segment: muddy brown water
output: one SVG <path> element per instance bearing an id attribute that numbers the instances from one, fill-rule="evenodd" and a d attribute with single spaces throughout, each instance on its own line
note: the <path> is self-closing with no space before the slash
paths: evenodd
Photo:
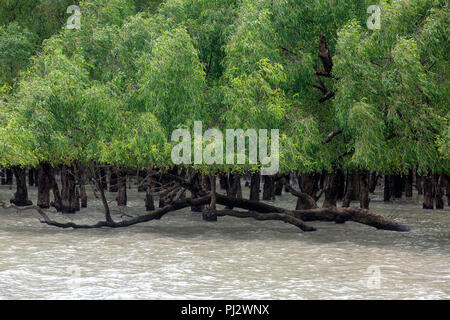
<path id="1" fill-rule="evenodd" d="M 319 231 L 304 233 L 290 225 L 277 221 L 262 222 L 223 216 L 218 222 L 202 222 L 200 214 L 184 210 L 168 214 L 160 220 L 121 229 L 72 230 L 56 228 L 39 223 L 37 213 L 0 209 L 0 299 L 436 299 L 450 299 L 450 210 L 421 210 L 421 199 L 416 196 L 411 200 L 396 201 L 386 204 L 379 193 L 371 196 L 371 210 L 392 217 L 414 229 L 409 233 L 382 231 L 355 223 L 337 224 L 325 222 L 309 222 Z M 102 219 L 101 203 L 89 193 L 89 207 L 74 215 L 50 214 L 54 218 L 62 221 L 95 222 Z M 120 219 L 120 214 L 136 215 L 144 213 L 144 195 L 134 189 L 128 192 L 129 202 L 127 207 L 119 210 L 114 204 L 114 195 L 109 194 L 114 219 Z M 277 201 L 277 205 L 293 208 L 296 200 L 290 195 L 285 194 Z M 14 192 L 6 186 L 0 186 L 0 200 L 8 200 Z M 36 200 L 36 188 L 29 188 L 30 199 Z"/>

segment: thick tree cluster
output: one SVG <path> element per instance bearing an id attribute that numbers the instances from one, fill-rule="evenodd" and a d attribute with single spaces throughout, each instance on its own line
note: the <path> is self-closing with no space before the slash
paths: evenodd
<path id="1" fill-rule="evenodd" d="M 188 207 L 203 214 L 204 220 L 213 221 L 222 216 L 284 221 L 306 231 L 315 230 L 305 222 L 316 220 L 340 223 L 352 221 L 387 230 L 408 231 L 408 227 L 369 211 L 370 196 L 378 185 L 384 186 L 384 200 L 413 196 L 413 188 L 423 197 L 423 209 L 444 208 L 444 195 L 450 201 L 449 51 L 448 30 L 450 11 L 446 0 L 375 1 L 381 10 L 380 29 L 369 29 L 367 9 L 374 1 L 362 0 L 89 0 L 83 1 L 63 0 L 7 0 L 0 7 L 0 167 L 2 184 L 17 184 L 10 204 L 0 203 L 1 208 L 36 209 L 46 224 L 66 228 L 124 227 L 160 218 L 167 213 Z M 204 129 L 214 128 L 224 131 L 228 128 L 280 130 L 279 173 L 261 177 L 261 164 L 174 165 L 171 159 L 173 131 L 180 128 L 193 129 L 195 121 L 202 121 Z M 52 207 L 63 213 L 74 213 L 88 205 L 86 187 L 90 183 L 104 204 L 105 219 L 93 225 L 57 222 L 50 219 L 44 209 Z M 145 199 L 146 214 L 117 221 L 112 218 L 105 192 L 115 192 L 118 206 L 127 206 L 127 182 L 130 177 L 136 182 Z M 285 209 L 259 200 L 275 200 L 284 191 L 298 197 L 296 209 Z M 67 8 L 75 4 L 81 8 L 80 29 L 67 29 Z M 28 198 L 27 180 L 39 189 L 36 205 Z M 241 183 L 245 180 L 250 190 L 249 200 L 243 199 Z M 350 207 L 352 201 L 359 201 L 359 208 Z M 155 208 L 154 199 L 159 198 L 159 208 Z"/>

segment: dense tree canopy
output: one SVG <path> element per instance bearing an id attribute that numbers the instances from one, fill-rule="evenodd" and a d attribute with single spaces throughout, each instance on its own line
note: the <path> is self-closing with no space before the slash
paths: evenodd
<path id="1" fill-rule="evenodd" d="M 35 166 L 43 161 L 55 164 L 93 163 L 132 168 L 171 168 L 171 133 L 178 128 L 193 128 L 194 121 L 202 121 L 204 128 L 278 129 L 280 133 L 280 171 L 302 173 L 356 169 L 390 173 L 404 173 L 414 168 L 421 173 L 450 173 L 449 81 L 448 2 L 444 0 L 375 1 L 381 9 L 380 29 L 367 28 L 367 9 L 374 1 L 350 0 L 168 0 L 162 1 L 102 0 L 78 1 L 2 1 L 0 9 L 0 166 Z M 81 29 L 67 29 L 67 7 L 74 4 L 81 7 Z M 224 165 L 214 167 L 214 171 L 252 169 L 257 171 L 258 166 Z"/>

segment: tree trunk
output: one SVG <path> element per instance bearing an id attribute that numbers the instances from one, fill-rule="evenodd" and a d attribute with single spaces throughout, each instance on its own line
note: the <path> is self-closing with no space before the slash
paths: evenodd
<path id="1" fill-rule="evenodd" d="M 338 190 L 337 199 L 342 201 L 345 195 L 345 189 L 346 177 L 344 172 L 340 170 L 338 176 Z"/>
<path id="2" fill-rule="evenodd" d="M 216 176 L 214 175 L 209 175 L 208 178 L 210 190 L 211 199 L 210 203 L 204 206 L 204 209 L 202 213 L 202 220 L 212 222 L 217 221 L 216 202 Z"/>
<path id="3" fill-rule="evenodd" d="M 120 206 L 126 206 L 127 204 L 127 192 L 126 181 L 127 175 L 125 171 L 120 169 L 116 172 L 118 172 L 118 186 L 117 205 Z"/>
<path id="4" fill-rule="evenodd" d="M 447 195 L 448 206 L 450 206 L 450 180 L 449 176 L 445 175 L 443 176 L 445 176 L 446 184 L 446 197 Z"/>
<path id="5" fill-rule="evenodd" d="M 78 185 L 77 188 L 78 196 L 76 200 L 77 202 L 77 211 L 79 211 L 81 206 L 81 208 L 86 208 L 87 206 L 87 197 L 86 188 L 85 186 L 86 182 L 85 167 L 80 163 L 78 163 L 76 167 L 77 171 L 77 179 L 76 184 Z M 103 181 L 103 177 L 101 169 L 99 171 L 102 176 Z M 103 184 L 102 186 L 105 190 L 106 187 Z"/>
<path id="6" fill-rule="evenodd" d="M 403 178 L 400 176 L 402 175 L 394 175 L 392 176 L 393 184 L 392 189 L 392 193 L 395 198 L 401 199 L 403 191 Z"/>
<path id="7" fill-rule="evenodd" d="M 275 196 L 281 196 L 282 194 L 283 188 L 283 184 L 281 181 L 281 177 L 282 176 L 278 175 L 274 185 L 273 188 L 272 200 L 273 199 L 275 199 Z M 285 177 L 285 179 L 289 179 L 289 177 Z"/>
<path id="8" fill-rule="evenodd" d="M 145 182 L 146 176 L 147 174 L 145 170 L 138 170 L 137 178 L 138 188 L 138 192 L 145 192 L 147 191 L 146 180 Z"/>
<path id="9" fill-rule="evenodd" d="M 359 184 L 360 184 L 358 171 L 357 170 L 353 170 L 347 174 L 347 187 L 343 201 L 342 206 L 343 207 L 349 207 L 352 200 L 356 200 L 360 196 L 355 196 L 355 192 L 358 191 L 359 193 Z"/>
<path id="10" fill-rule="evenodd" d="M 27 186 L 26 181 L 26 170 L 18 166 L 14 166 L 16 167 L 13 167 L 13 171 L 16 178 L 16 192 L 10 202 L 18 206 L 27 206 L 32 204 L 32 203 L 28 198 Z"/>
<path id="11" fill-rule="evenodd" d="M 5 185 L 12 185 L 13 183 L 13 170 L 12 170 L 9 168 L 5 168 L 4 171 L 4 179 L 2 179 L 2 184 Z"/>
<path id="12" fill-rule="evenodd" d="M 87 208 L 87 198 L 86 187 L 84 183 L 83 182 L 80 186 L 80 192 L 81 208 Z"/>
<path id="13" fill-rule="evenodd" d="M 38 169 L 34 169 L 33 171 L 34 173 L 34 186 L 37 187 L 38 187 Z"/>
<path id="14" fill-rule="evenodd" d="M 227 179 L 228 181 L 227 175 L 226 173 L 222 173 L 219 175 L 219 179 L 220 187 L 222 190 L 228 190 L 228 183 Z"/>
<path id="15" fill-rule="evenodd" d="M 320 177 L 320 175 L 316 173 L 302 173 L 298 178 L 300 190 L 310 196 L 314 198 L 318 189 L 318 184 Z"/>
<path id="16" fill-rule="evenodd" d="M 54 200 L 49 204 L 52 206 L 58 211 L 56 212 L 61 212 L 62 210 L 62 200 L 56 180 L 55 175 L 55 169 L 52 167 L 50 167 L 50 174 L 49 172 L 50 183 L 53 194 Z"/>
<path id="17" fill-rule="evenodd" d="M 436 209 L 444 209 L 443 190 L 442 191 L 444 176 L 442 175 L 436 174 L 435 173 L 433 182 L 434 186 L 434 191 L 435 197 Z"/>
<path id="18" fill-rule="evenodd" d="M 107 183 L 107 172 L 105 168 L 103 167 L 102 166 L 99 170 L 100 172 L 100 176 L 102 188 L 105 190 L 108 188 Z"/>
<path id="19" fill-rule="evenodd" d="M 201 189 L 200 183 L 200 179 L 201 179 L 198 174 L 196 174 L 192 181 L 192 183 L 194 187 L 193 189 L 197 189 L 197 190 Z M 191 207 L 191 211 L 194 212 L 202 212 L 202 207 L 199 205 L 192 205 Z M 200 196 L 199 195 L 194 193 L 193 193 L 192 196 L 194 199 Z"/>
<path id="20" fill-rule="evenodd" d="M 62 165 L 61 170 L 61 187 L 62 209 L 62 213 L 75 213 L 76 209 L 75 202 L 76 204 L 76 194 L 75 181 L 74 172 L 73 168 L 66 165 Z"/>
<path id="21" fill-rule="evenodd" d="M 100 197 L 103 205 L 104 211 L 105 219 L 107 223 L 113 223 L 113 221 L 111 217 L 110 210 L 105 194 L 105 189 L 103 188 L 101 171 L 99 171 L 99 172 L 95 174 L 95 186 L 99 193 L 100 193 Z"/>
<path id="22" fill-rule="evenodd" d="M 261 177 L 259 172 L 256 172 L 251 174 L 250 193 L 249 199 L 253 201 L 259 201 L 260 187 L 260 177 Z"/>
<path id="23" fill-rule="evenodd" d="M 115 193 L 118 192 L 118 179 L 116 171 L 116 168 L 111 168 L 107 171 L 109 171 L 109 192 Z"/>
<path id="24" fill-rule="evenodd" d="M 74 199 L 73 206 L 75 209 L 75 211 L 80 211 L 80 187 L 81 186 L 77 185 L 75 187 L 75 195 Z"/>
<path id="25" fill-rule="evenodd" d="M 360 190 L 360 208 L 367 209 L 369 208 L 369 204 L 370 200 L 369 195 L 369 175 L 368 171 L 364 170 L 359 171 L 359 176 L 360 184 L 359 182 Z"/>
<path id="26" fill-rule="evenodd" d="M 386 202 L 390 201 L 392 193 L 391 188 L 392 184 L 391 181 L 391 177 L 393 176 L 385 174 L 387 175 L 384 176 L 384 201 Z"/>
<path id="27" fill-rule="evenodd" d="M 240 174 L 236 173 L 228 173 L 226 178 L 227 182 L 227 188 L 226 186 L 227 195 L 228 197 L 233 198 L 242 198 L 241 182 L 241 178 Z M 231 207 L 227 207 L 227 209 L 234 209 Z"/>
<path id="28" fill-rule="evenodd" d="M 274 187 L 273 176 L 268 176 L 268 175 L 263 177 L 264 184 L 263 189 L 263 200 L 272 200 L 272 199 L 274 192 Z"/>
<path id="29" fill-rule="evenodd" d="M 51 170 L 50 164 L 46 162 L 39 163 L 38 172 L 38 180 L 37 178 L 38 186 L 38 190 L 37 205 L 41 208 L 50 208 L 50 198 L 51 180 L 50 176 Z"/>
<path id="30" fill-rule="evenodd" d="M 377 172 L 376 171 L 372 171 L 370 174 L 369 179 L 369 192 L 373 194 L 376 188 L 379 176 Z"/>
<path id="31" fill-rule="evenodd" d="M 325 197 L 322 208 L 323 207 L 324 208 L 336 207 L 337 198 L 338 190 L 338 173 L 334 172 L 332 173 L 327 173 L 324 182 L 324 189 Z"/>
<path id="32" fill-rule="evenodd" d="M 415 186 L 418 192 L 418 195 L 422 195 L 423 193 L 422 181 L 422 177 L 418 174 L 417 173 L 417 169 L 414 169 L 415 182 Z"/>
<path id="33" fill-rule="evenodd" d="M 429 176 L 424 176 L 422 177 L 423 185 L 424 196 L 423 205 L 423 209 L 434 209 L 433 196 L 433 183 L 431 175 L 427 175 Z"/>
<path id="34" fill-rule="evenodd" d="M 405 197 L 410 198 L 412 198 L 413 194 L 413 175 L 412 170 L 409 170 L 408 174 L 405 178 Z"/>
<path id="35" fill-rule="evenodd" d="M 34 186 L 35 184 L 35 170 L 33 168 L 29 168 L 28 171 L 28 182 L 29 186 Z"/>
<path id="36" fill-rule="evenodd" d="M 151 211 L 155 210 L 154 199 L 151 193 L 151 187 L 149 186 L 147 186 L 147 188 L 145 202 L 146 211 Z"/>
<path id="37" fill-rule="evenodd" d="M 235 198 L 240 199 L 242 199 L 243 198 L 241 184 L 241 177 L 240 175 L 236 175 L 236 177 L 234 179 L 236 187 L 236 189 Z"/>

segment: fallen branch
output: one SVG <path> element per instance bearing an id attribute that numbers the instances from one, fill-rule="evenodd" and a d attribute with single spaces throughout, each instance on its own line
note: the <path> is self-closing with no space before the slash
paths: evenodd
<path id="1" fill-rule="evenodd" d="M 223 205 L 237 207 L 261 213 L 285 213 L 290 214 L 304 221 L 333 221 L 337 223 L 343 223 L 347 221 L 352 221 L 374 227 L 378 229 L 403 232 L 407 231 L 411 231 L 409 227 L 398 223 L 388 218 L 365 209 L 355 208 L 338 208 L 334 207 L 328 208 L 320 208 L 300 210 L 289 210 L 260 202 L 243 199 L 231 199 L 222 195 L 217 194 L 217 203 Z"/>
<path id="2" fill-rule="evenodd" d="M 377 228 L 377 229 L 394 231 L 405 232 L 412 231 L 409 227 L 398 223 L 384 216 L 372 212 L 367 209 L 355 208 L 339 208 L 333 207 L 331 208 L 321 208 L 306 210 L 297 210 L 293 211 L 294 216 L 306 221 L 333 221 L 337 223 L 344 223 L 347 221 L 351 221 L 371 226 Z"/>
<path id="3" fill-rule="evenodd" d="M 241 218 L 251 218 L 262 221 L 269 220 L 277 220 L 285 222 L 293 225 L 299 228 L 303 231 L 315 231 L 315 228 L 307 225 L 300 219 L 290 214 L 284 213 L 260 213 L 252 211 L 242 212 L 244 211 L 228 210 L 221 210 L 216 212 L 217 216 L 231 216 Z"/>
<path id="4" fill-rule="evenodd" d="M 411 230 L 406 226 L 398 223 L 388 218 L 365 209 L 353 208 L 317 208 L 301 210 L 290 210 L 257 201 L 229 197 L 215 193 L 216 203 L 228 207 L 234 207 L 248 210 L 248 212 L 244 212 L 232 210 L 221 210 L 217 215 L 226 215 L 244 218 L 249 217 L 259 220 L 278 220 L 286 222 L 296 226 L 304 231 L 313 231 L 316 229 L 306 225 L 303 221 L 333 221 L 337 223 L 343 223 L 347 221 L 352 221 L 374 227 L 378 229 L 404 232 Z M 62 223 L 51 220 L 41 208 L 37 206 L 30 206 L 20 207 L 13 204 L 7 205 L 0 201 L 0 207 L 6 209 L 13 208 L 21 211 L 32 210 L 36 210 L 44 220 L 40 221 L 49 225 L 64 228 L 87 229 L 104 227 L 117 228 L 126 227 L 160 218 L 169 212 L 176 211 L 191 206 L 197 206 L 211 204 L 211 196 L 209 192 L 208 194 L 195 199 L 189 198 L 174 201 L 148 214 L 129 219 L 116 222 L 111 219 L 110 221 L 100 221 L 93 225 L 77 224 L 72 222 Z"/>

